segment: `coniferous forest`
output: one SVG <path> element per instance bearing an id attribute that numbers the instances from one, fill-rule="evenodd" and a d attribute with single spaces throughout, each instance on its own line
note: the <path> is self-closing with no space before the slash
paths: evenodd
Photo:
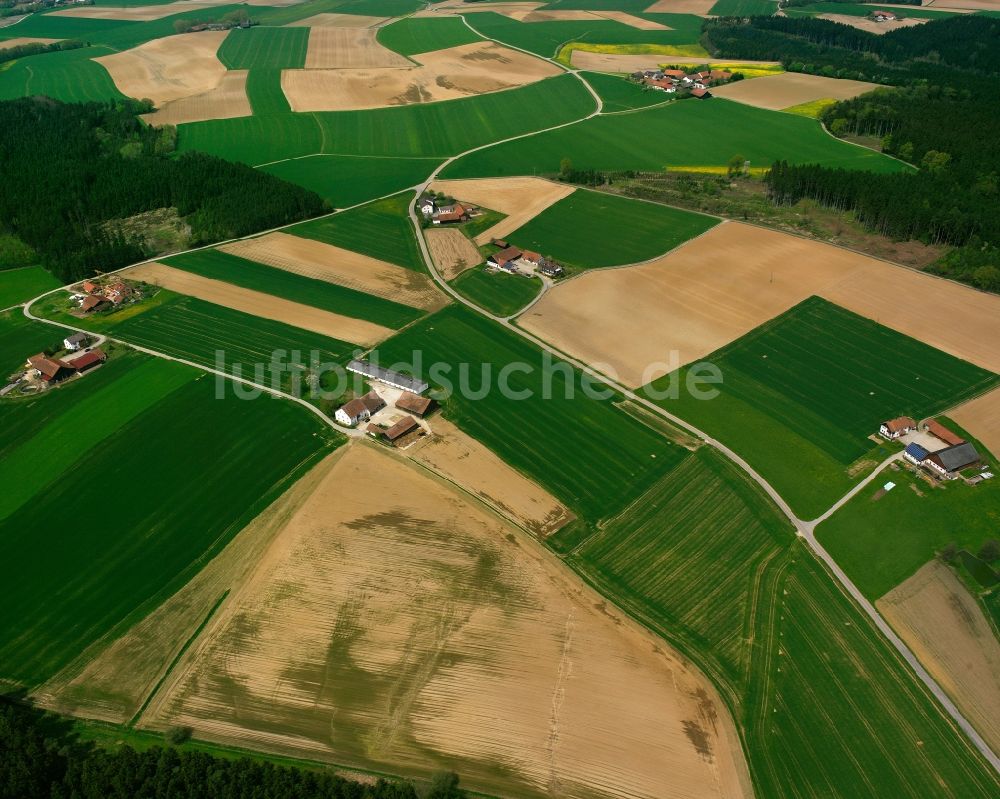
<path id="1" fill-rule="evenodd" d="M 162 208 L 174 208 L 191 230 L 192 245 L 243 235 L 314 216 L 328 209 L 319 195 L 246 166 L 199 153 L 175 154 L 176 132 L 172 127 L 152 128 L 141 121 L 138 115 L 150 109 L 138 102 L 66 104 L 43 97 L 0 102 L 0 234 L 13 234 L 36 251 L 40 264 L 67 282 L 132 263 L 150 255 L 139 238 L 122 233 L 107 222 Z"/>
<path id="2" fill-rule="evenodd" d="M 826 20 L 782 17 L 714 20 L 705 24 L 704 39 L 714 53 L 731 58 L 781 59 L 788 70 L 895 84 L 825 108 L 820 120 L 836 136 L 858 136 L 879 142 L 883 151 L 917 167 L 908 173 L 876 175 L 865 172 L 777 162 L 766 177 L 771 197 L 776 203 L 794 203 L 806 197 L 832 208 L 852 211 L 867 228 L 891 237 L 952 245 L 957 247 L 929 270 L 967 282 L 983 290 L 1000 291 L 1000 116 L 1000 19 L 970 14 L 901 29 L 879 36 Z"/>

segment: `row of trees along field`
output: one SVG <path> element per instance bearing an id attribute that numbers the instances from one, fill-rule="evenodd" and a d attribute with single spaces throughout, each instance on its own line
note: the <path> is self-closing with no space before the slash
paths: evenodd
<path id="1" fill-rule="evenodd" d="M 329 208 L 317 194 L 246 166 L 199 153 L 175 154 L 176 131 L 173 127 L 151 128 L 138 117 L 151 109 L 147 103 L 125 100 L 115 103 L 64 104 L 47 98 L 26 98 L 0 103 L 0 233 L 13 234 L 36 251 L 42 265 L 67 282 L 149 257 L 141 237 L 120 232 L 122 227 L 107 223 L 157 209 L 174 208 L 191 230 L 191 244 L 207 243 L 309 218 Z"/>
<path id="2" fill-rule="evenodd" d="M 139 753 L 126 745 L 108 751 L 76 740 L 69 721 L 0 698 L 0 796 L 21 799 L 134 799 L 139 796 L 160 799 L 352 799 L 465 799 L 466 793 L 459 788 L 457 775 L 446 773 L 437 776 L 420 794 L 411 783 L 380 779 L 370 784 L 344 779 L 330 772 L 276 765 L 247 758 L 229 759 L 198 752 L 156 747 Z"/>
<path id="3" fill-rule="evenodd" d="M 792 204 L 806 197 L 833 208 L 852 211 L 866 227 L 896 239 L 915 239 L 957 247 L 929 269 L 989 291 L 1000 291 L 1000 120 L 1000 82 L 995 71 L 1000 59 L 1000 19 L 963 15 L 879 36 L 825 20 L 768 18 L 708 22 L 705 27 L 706 40 L 725 57 L 773 58 L 779 56 L 789 68 L 842 77 L 876 77 L 890 67 L 895 85 L 826 107 L 820 119 L 833 135 L 864 137 L 880 143 L 883 151 L 917 167 L 915 172 L 879 175 L 858 171 L 776 162 L 765 178 L 773 201 Z M 859 74 L 851 74 L 847 64 L 855 65 Z M 803 57 L 811 59 L 807 66 L 797 60 Z"/>

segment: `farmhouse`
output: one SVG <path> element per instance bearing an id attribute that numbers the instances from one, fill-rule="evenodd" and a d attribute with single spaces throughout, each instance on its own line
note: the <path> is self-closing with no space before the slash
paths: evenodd
<path id="1" fill-rule="evenodd" d="M 922 445 L 915 443 L 910 443 L 905 447 L 903 454 L 904 459 L 913 464 L 919 466 L 929 457 L 930 453 Z"/>
<path id="2" fill-rule="evenodd" d="M 430 217 L 436 212 L 436 204 L 434 199 L 430 197 L 422 197 L 418 203 L 418 210 L 426 217 Z"/>
<path id="3" fill-rule="evenodd" d="M 523 252 L 518 248 L 513 246 L 507 246 L 507 247 L 489 256 L 487 260 L 488 264 L 498 268 L 512 270 L 515 262 L 523 256 Z"/>
<path id="4" fill-rule="evenodd" d="M 396 402 L 395 407 L 400 410 L 406 411 L 422 418 L 431 412 L 435 406 L 434 399 L 419 396 L 410 392 L 404 391 Z"/>
<path id="5" fill-rule="evenodd" d="M 56 383 L 73 375 L 74 371 L 70 365 L 59 359 L 51 359 L 42 353 L 28 357 L 26 366 L 33 372 L 35 376 L 48 383 Z"/>
<path id="6" fill-rule="evenodd" d="M 436 225 L 451 223 L 455 223 L 467 221 L 469 217 L 467 209 L 462 205 L 457 203 L 451 206 L 443 206 L 433 213 L 432 223 Z"/>
<path id="7" fill-rule="evenodd" d="M 947 475 L 978 464 L 980 460 L 979 454 L 972 444 L 966 442 L 945 448 L 928 456 L 922 464 L 942 475 Z"/>
<path id="8" fill-rule="evenodd" d="M 347 366 L 347 371 L 384 383 L 389 386 L 411 392 L 418 395 L 424 393 L 430 387 L 427 383 L 404 374 L 380 367 L 367 361 L 357 360 L 351 360 Z"/>
<path id="9" fill-rule="evenodd" d="M 83 332 L 77 332 L 63 339 L 63 344 L 65 349 L 72 351 L 78 350 L 85 345 L 89 338 L 87 334 Z"/>
<path id="10" fill-rule="evenodd" d="M 910 417 L 903 416 L 892 419 L 881 424 L 879 431 L 880 435 L 889 440 L 894 440 L 917 429 L 916 421 Z"/>
<path id="11" fill-rule="evenodd" d="M 127 299 L 132 295 L 132 289 L 123 282 L 119 281 L 106 286 L 103 292 L 103 296 L 113 304 L 118 305 Z"/>
<path id="12" fill-rule="evenodd" d="M 376 392 L 371 391 L 361 397 L 353 399 L 341 406 L 335 413 L 335 420 L 342 425 L 352 427 L 363 421 L 370 419 L 372 414 L 385 407 L 385 403 Z"/>
<path id="13" fill-rule="evenodd" d="M 877 22 L 897 21 L 897 17 L 893 12 L 885 10 L 876 10 L 872 12 L 872 18 Z"/>

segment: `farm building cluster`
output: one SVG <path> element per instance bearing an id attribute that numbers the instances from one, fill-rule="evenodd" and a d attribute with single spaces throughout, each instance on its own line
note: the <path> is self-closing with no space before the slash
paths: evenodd
<path id="1" fill-rule="evenodd" d="M 536 273 L 550 277 L 557 277 L 562 275 L 564 271 L 563 267 L 553 260 L 544 257 L 538 253 L 522 249 L 511 245 L 505 240 L 493 239 L 491 244 L 499 249 L 487 258 L 487 267 L 496 270 L 500 270 L 513 274 L 521 274 L 527 276 L 532 276 Z"/>
<path id="2" fill-rule="evenodd" d="M 136 287 L 121 279 L 112 279 L 107 281 L 88 280 L 74 287 L 71 298 L 81 315 L 89 315 L 123 305 L 137 299 L 141 296 Z"/>
<path id="3" fill-rule="evenodd" d="M 71 378 L 80 376 L 104 363 L 108 357 L 100 347 L 88 347 L 93 338 L 84 332 L 76 332 L 66 337 L 62 343 L 62 348 L 51 352 L 42 352 L 26 357 L 23 370 L 10 376 L 6 385 L 0 389 L 0 396 L 36 394 Z"/>
<path id="4" fill-rule="evenodd" d="M 429 389 L 428 383 L 404 374 L 380 367 L 367 361 L 353 360 L 348 365 L 347 370 L 365 378 L 372 387 L 365 395 L 352 399 L 336 410 L 334 418 L 341 425 L 352 428 L 367 422 L 366 432 L 374 438 L 400 448 L 404 448 L 431 431 L 424 420 L 437 408 L 434 400 L 421 395 Z"/>
<path id="5" fill-rule="evenodd" d="M 726 70 L 702 70 L 691 73 L 675 68 L 637 71 L 629 75 L 632 81 L 643 84 L 653 89 L 681 97 L 690 96 L 701 99 L 711 97 L 710 87 L 722 85 L 735 79 L 737 74 Z"/>
<path id="6" fill-rule="evenodd" d="M 438 195 L 426 194 L 419 199 L 417 207 L 425 219 L 436 225 L 464 223 L 482 214 L 481 208 L 473 204 L 457 202 L 451 199 L 446 199 Z"/>
<path id="7" fill-rule="evenodd" d="M 974 484 L 993 477 L 982 463 L 982 459 L 974 445 L 952 431 L 935 419 L 930 419 L 919 425 L 913 418 L 902 416 L 883 422 L 878 432 L 884 439 L 904 443 L 903 457 L 906 462 L 940 480 L 951 480 L 960 478 L 965 470 L 980 469 L 976 475 L 966 478 L 966 482 Z"/>
<path id="8" fill-rule="evenodd" d="M 869 16 L 876 22 L 893 22 L 901 19 L 901 16 L 892 11 L 877 9 L 879 10 L 873 10 Z"/>

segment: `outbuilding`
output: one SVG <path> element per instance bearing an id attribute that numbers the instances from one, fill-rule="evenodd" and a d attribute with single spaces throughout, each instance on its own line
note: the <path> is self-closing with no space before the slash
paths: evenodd
<path id="1" fill-rule="evenodd" d="M 971 443 L 965 442 L 938 451 L 932 454 L 924 461 L 924 465 L 944 476 L 979 464 L 980 455 Z"/>
<path id="2" fill-rule="evenodd" d="M 395 443 L 408 434 L 420 428 L 419 425 L 415 419 L 411 416 L 405 416 L 383 432 L 383 437 L 391 443 Z"/>
<path id="3" fill-rule="evenodd" d="M 400 410 L 406 411 L 422 418 L 434 410 L 435 404 L 434 400 L 428 397 L 422 397 L 413 393 L 404 391 L 396 402 L 395 407 Z"/>
<path id="4" fill-rule="evenodd" d="M 367 361 L 359 360 L 351 360 L 347 366 L 347 371 L 378 381 L 399 389 L 412 392 L 419 395 L 427 391 L 429 385 L 425 382 L 401 373 L 378 366 Z"/>
<path id="5" fill-rule="evenodd" d="M 915 420 L 910 417 L 901 416 L 882 423 L 879 430 L 880 435 L 889 440 L 893 440 L 897 439 L 901 436 L 916 430 L 917 426 Z"/>

